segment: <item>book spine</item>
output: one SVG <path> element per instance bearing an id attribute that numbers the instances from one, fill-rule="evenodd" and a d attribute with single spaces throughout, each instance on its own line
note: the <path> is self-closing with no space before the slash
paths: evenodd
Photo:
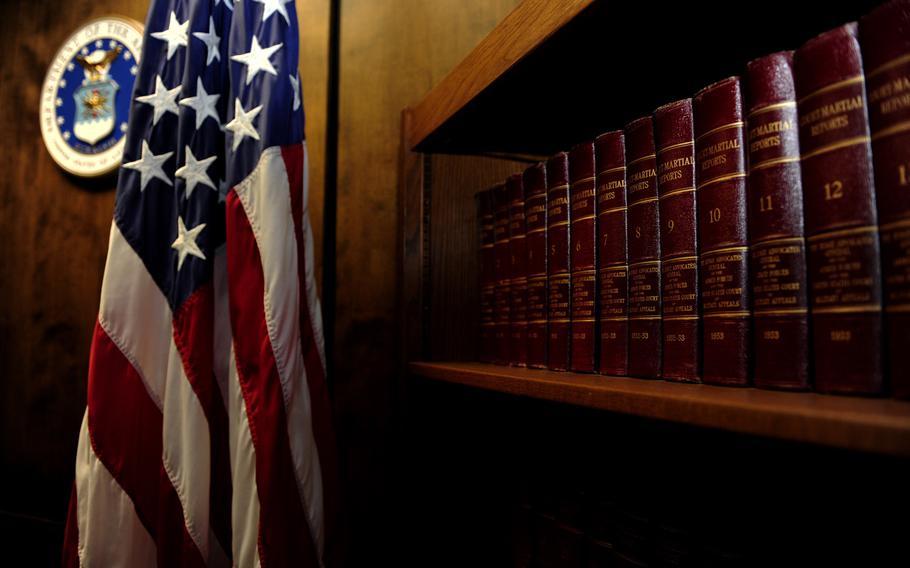
<path id="1" fill-rule="evenodd" d="M 750 256 L 753 309 L 754 384 L 760 388 L 809 389 L 809 332 L 802 189 L 795 87 L 793 79 L 793 53 L 786 50 L 748 62 L 744 84 L 748 113 L 749 175 L 748 179 Z"/>
<path id="2" fill-rule="evenodd" d="M 576 372 L 591 372 L 595 371 L 596 325 L 596 232 L 595 158 L 593 142 L 577 144 L 571 151 L 569 157 L 571 216 L 570 234 L 571 246 L 571 346 L 570 369 Z"/>
<path id="3" fill-rule="evenodd" d="M 595 141 L 596 185 L 598 222 L 597 226 L 598 262 L 599 337 L 600 341 L 598 371 L 603 374 L 624 376 L 628 374 L 628 266 L 626 178 L 624 132 L 612 131 L 599 136 Z"/>
<path id="4" fill-rule="evenodd" d="M 633 121 L 625 127 L 627 188 L 629 201 L 627 237 L 629 256 L 629 374 L 633 376 L 658 379 L 661 375 L 661 277 L 659 212 L 655 149 L 652 118 L 648 116 Z"/>
<path id="5" fill-rule="evenodd" d="M 661 253 L 662 348 L 663 356 L 662 376 L 666 379 L 687 382 L 699 382 L 701 349 L 698 282 L 697 211 L 695 181 L 695 163 L 692 106 L 691 99 L 684 99 L 658 108 L 654 114 L 655 143 L 657 150 Z"/>
<path id="6" fill-rule="evenodd" d="M 748 384 L 751 355 L 747 212 L 743 114 L 739 78 L 731 77 L 708 86 L 695 95 L 693 102 L 698 210 L 699 258 L 699 273 L 703 323 L 703 379 L 705 383 L 742 386 Z"/>
<path id="7" fill-rule="evenodd" d="M 509 193 L 509 218 L 510 282 L 510 363 L 515 366 L 524 367 L 527 362 L 527 281 L 525 199 L 521 174 L 514 174 L 507 179 L 506 186 Z"/>
<path id="8" fill-rule="evenodd" d="M 902 0 L 885 3 L 860 21 L 860 41 L 866 74 L 866 83 L 880 240 L 885 312 L 886 364 L 893 396 L 910 399 L 910 289 L 910 100 L 908 96 L 910 81 L 910 1 Z"/>
<path id="9" fill-rule="evenodd" d="M 499 184 L 492 189 L 494 212 L 494 248 L 495 262 L 494 269 L 496 281 L 494 293 L 495 348 L 493 362 L 499 364 L 508 364 L 510 360 L 510 342 L 511 280 L 511 271 L 509 236 L 509 195 L 505 184 Z"/>
<path id="10" fill-rule="evenodd" d="M 494 229 L 494 219 L 491 190 L 485 190 L 476 194 L 480 229 L 479 235 L 480 253 L 480 327 L 478 351 L 480 361 L 490 363 L 495 360 L 495 323 L 494 314 L 496 279 L 495 268 Z"/>
<path id="11" fill-rule="evenodd" d="M 570 237 L 569 226 L 571 217 L 570 210 L 568 168 L 568 155 L 564 152 L 560 152 L 547 161 L 546 174 L 548 189 L 547 239 L 549 248 L 548 257 L 548 369 L 568 371 L 570 352 L 570 297 L 571 285 L 570 262 Z"/>
<path id="12" fill-rule="evenodd" d="M 808 274 L 816 389 L 826 392 L 875 394 L 881 392 L 883 379 L 881 349 L 882 339 L 881 288 L 878 232 L 869 130 L 867 116 L 862 61 L 854 22 L 825 33 L 809 41 L 796 51 L 794 59 L 808 256 Z"/>
<path id="13" fill-rule="evenodd" d="M 527 266 L 527 366 L 533 368 L 547 368 L 547 311 L 548 307 L 547 288 L 547 203 L 546 168 L 544 163 L 538 163 L 526 169 L 522 176 L 526 194 L 525 203 Z"/>

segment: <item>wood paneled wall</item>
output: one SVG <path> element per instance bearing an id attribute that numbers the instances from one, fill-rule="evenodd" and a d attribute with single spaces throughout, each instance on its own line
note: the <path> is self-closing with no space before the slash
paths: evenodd
<path id="1" fill-rule="evenodd" d="M 62 41 L 85 20 L 107 14 L 120 14 L 144 21 L 149 0 L 71 0 L 65 3 L 30 0 L 9 0 L 0 5 L 0 135 L 5 142 L 0 161 L 0 445 L 0 467 L 8 483 L 0 484 L 0 530 L 5 538 L 26 538 L 26 530 L 45 535 L 45 544 L 52 543 L 62 526 L 72 478 L 77 435 L 84 409 L 89 347 L 97 310 L 114 196 L 115 179 L 87 182 L 68 176 L 56 167 L 43 147 L 38 126 L 38 94 L 49 62 Z M 340 99 L 335 353 L 335 410 L 344 465 L 345 518 L 348 528 L 348 565 L 357 565 L 395 551 L 382 544 L 395 528 L 382 520 L 396 499 L 391 486 L 396 458 L 393 431 L 396 337 L 396 298 L 397 162 L 400 111 L 429 91 L 519 0 L 401 0 L 397 1 L 342 0 Z M 310 155 L 310 212 L 316 238 L 317 266 L 321 266 L 329 0 L 296 0 L 301 28 L 301 63 Z M 23 515 L 51 522 L 48 529 L 29 529 Z M 48 559 L 57 559 L 57 548 L 48 545 Z"/>
<path id="2" fill-rule="evenodd" d="M 0 485 L 0 511 L 46 519 L 62 525 L 73 477 L 78 430 L 84 413 L 89 346 L 97 312 L 114 198 L 115 178 L 85 181 L 66 174 L 57 167 L 43 146 L 38 119 L 39 94 L 48 65 L 65 38 L 86 20 L 108 14 L 118 14 L 144 21 L 147 4 L 144 0 L 74 0 L 65 4 L 19 0 L 4 3 L 0 9 L 0 50 L 4 54 L 0 84 L 0 132 L 4 143 L 0 181 L 0 392 L 0 453 L 4 473 L 11 481 Z"/>
<path id="3" fill-rule="evenodd" d="M 77 437 L 85 406 L 89 346 L 97 312 L 117 178 L 88 181 L 69 176 L 56 166 L 42 144 L 38 118 L 39 92 L 50 61 L 66 37 L 88 19 L 116 13 L 144 22 L 149 0 L 70 0 L 66 2 L 7 0 L 0 5 L 0 138 L 4 141 L 0 159 L 0 403 L 0 469 L 4 483 L 0 484 L 0 543 L 25 538 L 48 556 L 44 559 L 32 558 L 31 566 L 60 561 L 56 541 L 61 533 L 72 481 Z M 317 266 L 321 266 L 328 18 L 329 0 L 297 0 L 301 34 L 301 65 L 310 157 L 310 212 L 316 240 Z"/>
<path id="4" fill-rule="evenodd" d="M 402 109 L 417 102 L 515 6 L 519 0 L 400 0 L 396 1 L 342 0 L 337 248 L 337 303 L 335 317 L 335 410 L 344 462 L 347 525 L 350 529 L 348 553 L 349 565 L 367 565 L 379 558 L 396 558 L 407 537 L 396 532 L 401 525 L 393 520 L 405 496 L 395 484 L 404 457 L 398 454 L 395 414 L 399 402 L 395 393 L 399 329 L 396 314 L 397 264 L 396 235 L 398 224 L 396 190 L 400 114 Z"/>

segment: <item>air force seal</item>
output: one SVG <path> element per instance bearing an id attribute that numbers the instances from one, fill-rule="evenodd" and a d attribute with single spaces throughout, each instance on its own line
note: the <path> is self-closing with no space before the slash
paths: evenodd
<path id="1" fill-rule="evenodd" d="M 40 108 L 41 131 L 47 149 L 58 165 L 71 174 L 86 177 L 97 177 L 116 170 L 121 161 L 130 105 L 130 98 L 138 67 L 142 41 L 142 26 L 137 22 L 121 17 L 111 16 L 90 21 L 68 38 L 54 58 L 43 84 Z"/>

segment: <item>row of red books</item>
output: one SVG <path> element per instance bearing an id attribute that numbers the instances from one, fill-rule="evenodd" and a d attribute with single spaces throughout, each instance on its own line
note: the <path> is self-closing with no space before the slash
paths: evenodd
<path id="1" fill-rule="evenodd" d="M 742 77 L 729 77 L 700 90 L 693 98 L 670 103 L 641 118 L 535 165 L 478 195 L 481 230 L 481 360 L 501 364 L 695 382 L 846 393 L 910 395 L 910 0 L 885 3 L 863 18 L 815 37 L 796 50 L 771 54 L 748 63 Z"/>

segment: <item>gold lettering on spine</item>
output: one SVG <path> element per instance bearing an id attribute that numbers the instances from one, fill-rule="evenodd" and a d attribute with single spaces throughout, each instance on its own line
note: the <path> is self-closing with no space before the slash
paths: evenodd
<path id="1" fill-rule="evenodd" d="M 905 312 L 910 301 L 910 218 L 881 226 L 882 258 L 886 268 L 884 272 L 886 300 L 888 312 Z"/>
<path id="2" fill-rule="evenodd" d="M 704 313 L 707 318 L 712 312 L 714 317 L 720 317 L 721 314 L 744 313 L 748 312 L 748 306 L 743 303 L 746 296 L 743 284 L 746 273 L 746 253 L 747 247 L 732 247 L 702 254 L 701 262 L 702 294 Z"/>
<path id="3" fill-rule="evenodd" d="M 812 292 L 812 308 L 814 313 L 838 313 L 846 311 L 866 310 L 865 306 L 874 306 L 879 304 L 879 280 L 876 271 L 870 271 L 863 259 L 874 258 L 878 237 L 875 227 L 861 227 L 809 237 L 811 279 L 809 279 Z"/>
<path id="4" fill-rule="evenodd" d="M 696 292 L 696 281 L 697 259 L 691 256 L 665 260 L 662 266 L 663 285 L 662 289 L 663 315 L 668 319 L 674 318 L 679 319 L 697 314 L 698 304 L 698 296 Z"/>
<path id="5" fill-rule="evenodd" d="M 878 105 L 878 111 L 883 115 L 887 115 L 910 107 L 910 76 L 906 75 L 889 78 L 885 83 L 870 90 L 868 94 L 870 104 L 874 105 Z"/>
<path id="6" fill-rule="evenodd" d="M 711 145 L 699 151 L 697 158 L 699 162 L 703 162 L 707 158 L 726 151 L 731 150 L 740 149 L 739 138 L 731 138 Z M 703 164 L 702 169 L 707 169 Z"/>
<path id="7" fill-rule="evenodd" d="M 802 286 L 802 268 L 805 262 L 805 246 L 799 236 L 789 239 L 782 239 L 753 245 L 751 255 L 754 279 L 753 284 L 753 305 L 757 315 L 763 313 L 783 315 L 789 313 L 796 315 L 805 314 L 805 303 L 806 291 Z"/>
<path id="8" fill-rule="evenodd" d="M 572 279 L 572 317 L 573 321 L 580 321 L 580 319 L 594 318 L 595 300 L 595 287 L 596 275 L 593 270 L 580 273 L 578 272 L 574 273 Z"/>
<path id="9" fill-rule="evenodd" d="M 668 182 L 684 178 L 682 169 L 687 166 L 691 167 L 693 164 L 692 158 L 688 155 L 681 158 L 672 159 L 661 162 L 658 167 L 659 180 L 659 184 L 665 184 Z"/>
<path id="10" fill-rule="evenodd" d="M 842 99 L 829 104 L 825 104 L 808 112 L 801 114 L 799 119 L 800 127 L 809 127 L 809 134 L 814 137 L 829 131 L 845 128 L 850 125 L 849 118 L 846 113 L 864 108 L 862 94 L 851 97 Z"/>
<path id="11" fill-rule="evenodd" d="M 822 88 L 800 100 L 799 105 L 799 126 L 802 156 L 804 161 L 820 155 L 859 144 L 866 144 L 870 141 L 867 124 L 863 76 L 857 76 Z"/>
<path id="12" fill-rule="evenodd" d="M 630 193 L 634 193 L 650 188 L 650 178 L 657 176 L 656 172 L 654 168 L 646 168 L 629 176 L 629 183 L 630 181 L 629 189 Z"/>

